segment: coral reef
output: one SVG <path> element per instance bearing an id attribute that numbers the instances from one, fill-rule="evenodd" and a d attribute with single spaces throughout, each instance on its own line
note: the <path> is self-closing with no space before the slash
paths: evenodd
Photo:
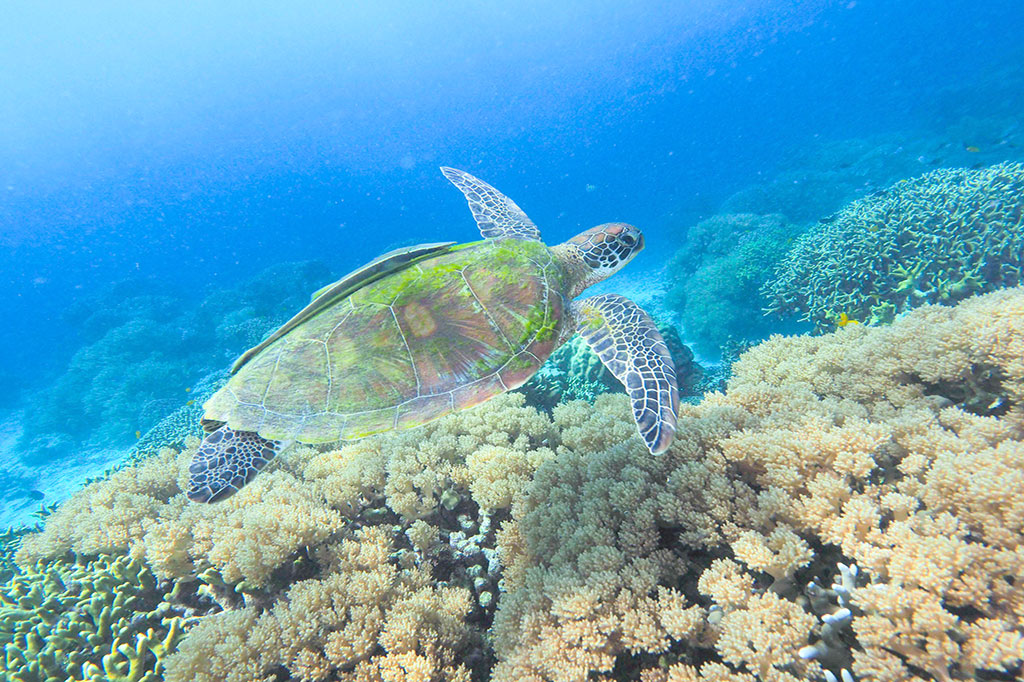
<path id="1" fill-rule="evenodd" d="M 1020 88 L 1016 86 L 1013 97 L 992 96 L 999 91 L 1013 90 L 1020 79 L 1015 66 L 1006 68 L 1000 75 L 1004 80 L 990 79 L 984 93 L 974 92 L 967 95 L 952 84 L 946 95 L 932 102 L 926 128 L 841 139 L 816 138 L 808 143 L 795 145 L 781 156 L 778 167 L 763 181 L 743 188 L 725 199 L 718 211 L 724 213 L 782 214 L 790 221 L 805 224 L 831 214 L 847 203 L 863 198 L 900 180 L 940 168 L 962 167 L 975 169 L 1005 161 L 1024 161 L 1024 137 L 1019 110 L 1015 105 Z M 979 95 L 988 101 L 981 109 L 976 109 Z M 972 106 L 964 107 L 964 96 L 974 99 Z M 979 110 L 985 110 L 986 116 L 977 116 Z M 977 83 L 964 84 L 971 90 Z"/>
<path id="2" fill-rule="evenodd" d="M 527 404 L 549 411 L 562 402 L 579 399 L 592 402 L 597 396 L 603 393 L 622 390 L 622 385 L 607 370 L 581 337 L 575 336 L 555 352 L 535 375 L 517 390 L 527 396 Z"/>
<path id="3" fill-rule="evenodd" d="M 319 577 L 295 583 L 271 608 L 258 613 L 253 607 L 211 616 L 190 632 L 179 653 L 170 659 L 167 678 L 168 682 L 243 682 L 267 677 L 267 672 L 285 667 L 294 678 L 309 680 L 339 679 L 370 682 L 376 680 L 446 680 L 470 682 L 470 670 L 460 658 L 471 636 L 463 618 L 470 610 L 469 592 L 465 588 L 437 586 L 427 569 L 413 565 L 400 566 L 391 562 L 393 530 L 385 525 L 357 531 L 351 539 L 342 540 L 337 546 L 326 547 L 319 559 L 326 565 Z"/>
<path id="4" fill-rule="evenodd" d="M 152 682 L 160 681 L 167 655 L 175 649 L 183 634 L 185 607 L 174 603 L 171 596 L 159 586 L 152 572 L 139 560 L 101 555 L 92 560 L 55 560 L 38 567 L 31 567 L 0 586 L 0 641 L 5 649 L 0 668 L 5 679 L 39 682 L 56 679 L 73 681 Z"/>
<path id="5" fill-rule="evenodd" d="M 797 146 L 782 159 L 779 168 L 768 180 L 742 189 L 726 199 L 719 210 L 724 213 L 782 214 L 789 221 L 805 224 L 832 213 L 846 203 L 865 196 L 900 179 L 933 169 L 936 165 L 969 164 L 970 155 L 959 146 L 950 144 L 943 134 L 912 134 L 896 133 L 860 138 L 817 141 L 813 144 Z"/>
<path id="6" fill-rule="evenodd" d="M 16 558 L 22 566 L 45 565 L 71 551 L 86 557 L 109 552 L 143 561 L 159 581 L 197 587 L 203 606 L 226 613 L 205 617 L 190 633 L 180 656 L 171 659 L 167 679 L 258 679 L 282 669 L 301 679 L 326 679 L 337 672 L 340 679 L 470 679 L 472 670 L 486 669 L 490 662 L 482 631 L 469 625 L 489 622 L 495 607 L 500 573 L 490 516 L 507 509 L 542 460 L 554 454 L 545 444 L 556 438 L 548 418 L 523 405 L 524 396 L 510 394 L 478 409 L 462 412 L 416 430 L 355 442 L 339 450 L 317 451 L 298 448 L 235 497 L 215 506 L 189 504 L 180 491 L 181 477 L 199 441 L 190 437 L 182 454 L 166 449 L 83 489 L 48 520 L 44 532 L 25 538 Z M 246 648 L 239 646 L 240 628 L 245 631 Z"/>
<path id="7" fill-rule="evenodd" d="M 854 202 L 824 220 L 797 241 L 765 288 L 774 313 L 798 313 L 823 330 L 847 320 L 869 323 L 889 322 L 897 314 L 926 303 L 953 303 L 974 294 L 1024 282 L 1024 201 L 1024 165 L 1004 163 L 980 170 L 941 169 L 913 179 L 900 181 L 883 191 Z"/>
<path id="8" fill-rule="evenodd" d="M 138 282 L 117 283 L 98 295 L 71 305 L 65 319 L 78 330 L 84 344 L 73 353 L 64 372 L 51 384 L 26 397 L 32 404 L 32 418 L 27 420 L 18 447 L 29 461 L 43 462 L 67 455 L 87 442 L 102 443 L 107 447 L 125 447 L 171 412 L 200 403 L 191 393 L 196 378 L 214 373 L 305 304 L 310 293 L 331 279 L 329 270 L 320 263 L 293 263 L 274 266 L 232 289 L 211 293 L 197 306 L 188 304 L 183 298 Z"/>
<path id="9" fill-rule="evenodd" d="M 575 336 L 554 352 L 538 373 L 517 390 L 526 396 L 527 404 L 550 413 L 556 405 L 574 400 L 593 402 L 598 395 L 609 392 L 623 392 L 622 384 L 613 376 L 581 337 Z M 704 393 L 704 370 L 695 359 L 693 351 L 683 342 L 676 328 L 668 324 L 658 324 L 659 329 L 673 358 L 681 397 L 692 399 Z"/>
<path id="10" fill-rule="evenodd" d="M 185 404 L 178 407 L 162 418 L 133 444 L 119 466 L 126 466 L 146 457 L 157 453 L 166 448 L 180 450 L 184 448 L 188 436 L 203 436 L 202 421 L 203 412 L 202 405 L 227 379 L 228 374 L 224 369 L 212 373 L 195 383 L 188 394 L 192 397 Z"/>
<path id="11" fill-rule="evenodd" d="M 667 297 L 667 305 L 679 313 L 687 339 L 695 343 L 699 350 L 717 357 L 722 346 L 731 341 L 762 338 L 775 329 L 764 320 L 762 309 L 768 304 L 760 291 L 801 230 L 780 215 L 725 214 L 713 216 L 688 229 L 685 242 L 670 261 L 667 272 L 673 283 Z"/>
<path id="12" fill-rule="evenodd" d="M 743 353 L 725 391 L 682 407 L 677 440 L 666 454 L 652 458 L 637 438 L 625 396 L 610 393 L 557 405 L 548 416 L 514 393 L 410 431 L 364 439 L 333 450 L 296 449 L 230 500 L 213 506 L 189 505 L 179 491 L 194 438 L 180 455 L 168 449 L 87 487 L 48 519 L 44 531 L 24 538 L 18 564 L 41 575 L 75 551 L 78 566 L 105 554 L 151 573 L 159 591 L 180 593 L 190 605 L 176 653 L 159 656 L 168 680 L 511 680 L 564 682 L 590 680 L 794 682 L 799 679 L 934 680 L 1014 679 L 1024 671 L 1024 499 L 1024 289 L 1008 289 L 947 306 L 925 306 L 884 327 L 853 325 L 816 337 L 775 337 Z M 13 622 L 39 622 L 43 605 L 32 603 Z M 128 655 L 110 634 L 100 648 Z"/>
<path id="13" fill-rule="evenodd" d="M 16 527 L 9 527 L 0 532 L 0 582 L 5 582 L 15 575 L 16 569 L 14 558 L 24 536 L 36 530 L 29 526 L 18 526 Z"/>
<path id="14" fill-rule="evenodd" d="M 939 680 L 970 679 L 984 670 L 1020 675 L 1024 646 L 1024 591 L 1019 583 L 1024 508 L 1016 491 L 1024 477 L 1024 290 L 1012 290 L 974 299 L 956 309 L 929 307 L 880 330 L 854 326 L 825 337 L 774 338 L 743 355 L 726 395 L 711 395 L 698 407 L 684 407 L 676 446 L 662 459 L 644 458 L 615 427 L 624 421 L 626 407 L 609 395 L 588 411 L 572 403 L 555 412 L 565 450 L 541 465 L 499 532 L 505 588 L 495 622 L 496 680 L 582 680 L 593 670 L 621 676 L 628 666 L 648 680 L 733 679 L 788 680 L 851 669 L 861 679 L 909 680 L 923 673 Z M 838 562 L 860 566 L 848 617 L 826 599 L 811 599 L 830 578 Z M 983 390 L 997 395 L 983 415 L 970 408 L 979 377 L 994 373 L 1002 378 Z M 829 638 L 833 655 L 820 662 L 803 647 Z M 849 618 L 848 642 L 836 636 Z"/>

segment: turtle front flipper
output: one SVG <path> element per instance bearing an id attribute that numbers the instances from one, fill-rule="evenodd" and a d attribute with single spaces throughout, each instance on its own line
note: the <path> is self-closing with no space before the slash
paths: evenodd
<path id="1" fill-rule="evenodd" d="M 571 311 L 575 318 L 578 332 L 609 370 L 626 388 L 640 434 L 652 454 L 659 454 L 669 447 L 675 435 L 679 401 L 675 368 L 668 349 L 655 324 L 643 309 L 625 297 L 613 293 L 583 299 L 572 303 Z"/>
<path id="2" fill-rule="evenodd" d="M 265 439 L 252 431 L 237 431 L 223 425 L 206 435 L 196 452 L 189 467 L 188 498 L 195 502 L 212 503 L 226 498 L 250 482 L 283 447 L 282 442 Z"/>
<path id="3" fill-rule="evenodd" d="M 510 238 L 541 241 L 540 231 L 520 207 L 509 198 L 487 183 L 466 172 L 448 167 L 441 167 L 442 172 L 465 196 L 482 235 L 486 239 L 505 237 Z"/>

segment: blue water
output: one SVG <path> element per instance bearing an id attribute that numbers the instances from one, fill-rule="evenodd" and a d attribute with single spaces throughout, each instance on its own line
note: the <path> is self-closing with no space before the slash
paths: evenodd
<path id="1" fill-rule="evenodd" d="M 933 155 L 917 171 L 970 161 L 963 148 L 988 142 L 947 132 L 965 120 L 1009 119 L 984 131 L 1020 122 L 1023 4 L 1016 0 L 842 1 L 699 0 L 625 3 L 607 0 L 528 2 L 316 3 L 301 7 L 248 1 L 197 4 L 81 3 L 60 6 L 11 2 L 0 27 L 0 356 L 1 405 L 32 421 L 34 392 L 66 378 L 71 357 L 133 314 L 114 311 L 109 326 L 90 331 L 86 318 L 136 293 L 166 297 L 137 314 L 155 321 L 151 339 L 167 360 L 181 347 L 182 364 L 164 366 L 149 381 L 183 390 L 230 358 L 212 330 L 225 310 L 207 302 L 270 267 L 287 262 L 318 260 L 324 276 L 344 272 L 398 244 L 478 237 L 463 200 L 438 172 L 440 164 L 467 169 L 514 197 L 554 244 L 596 223 L 624 219 L 644 229 L 649 247 L 630 269 L 655 269 L 679 247 L 689 226 L 716 212 L 729 195 L 810 163 L 818 171 L 843 164 L 817 152 L 830 142 L 896 137 Z M 116 383 L 117 362 L 143 362 L 147 356 L 128 349 L 98 359 Z M 192 328 L 168 335 L 177 313 L 203 303 L 214 313 L 189 317 Z M 828 194 L 793 219 L 812 220 L 841 200 Z M 87 370 L 74 390 L 104 392 Z M 289 280 L 296 289 L 322 284 L 309 272 Z M 885 167 L 864 186 L 892 181 Z M 1020 155 L 1008 148 L 985 159 L 992 162 Z"/>

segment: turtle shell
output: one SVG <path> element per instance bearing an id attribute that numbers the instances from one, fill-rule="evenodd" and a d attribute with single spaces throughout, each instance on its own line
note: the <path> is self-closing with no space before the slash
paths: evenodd
<path id="1" fill-rule="evenodd" d="M 524 383 L 539 369 L 563 336 L 566 272 L 545 244 L 535 241 L 497 238 L 463 246 L 414 263 L 359 288 L 288 331 L 256 354 L 204 406 L 206 419 L 227 423 L 232 429 L 257 432 L 264 438 L 312 443 L 357 438 L 384 431 L 421 425 L 455 410 L 470 407 Z"/>

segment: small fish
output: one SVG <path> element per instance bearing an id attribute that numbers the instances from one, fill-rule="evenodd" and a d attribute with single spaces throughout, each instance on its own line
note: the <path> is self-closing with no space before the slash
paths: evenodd
<path id="1" fill-rule="evenodd" d="M 852 324 L 859 324 L 859 321 L 849 318 L 847 314 L 844 312 L 841 313 L 837 322 L 837 326 L 842 327 Z"/>
<path id="2" fill-rule="evenodd" d="M 137 430 L 136 429 L 135 435 L 136 439 L 139 439 L 141 436 L 141 431 Z"/>
<path id="3" fill-rule="evenodd" d="M 977 153 L 981 151 L 979 147 L 972 145 L 965 145 L 964 150 L 970 153 Z"/>
<path id="4" fill-rule="evenodd" d="M 33 500 L 42 500 L 45 496 L 43 492 L 36 489 L 33 489 L 28 492 L 28 497 Z"/>
<path id="5" fill-rule="evenodd" d="M 192 389 L 190 388 L 192 387 L 186 387 L 185 390 L 186 393 L 190 393 Z"/>
<path id="6" fill-rule="evenodd" d="M 191 399 L 186 402 L 187 407 L 188 406 L 190 406 L 194 404 L 194 400 L 192 399 Z"/>

